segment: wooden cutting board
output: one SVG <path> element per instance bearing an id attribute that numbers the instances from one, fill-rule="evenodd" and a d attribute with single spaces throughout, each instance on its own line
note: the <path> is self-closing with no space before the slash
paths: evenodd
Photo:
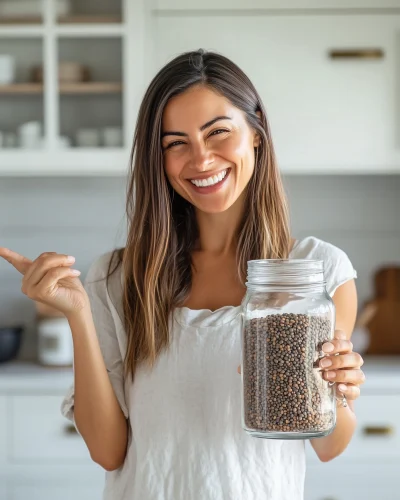
<path id="1" fill-rule="evenodd" d="M 375 297 L 367 304 L 373 304 L 375 309 L 375 313 L 366 326 L 370 334 L 370 342 L 366 354 L 377 355 L 400 355 L 400 266 L 392 266 L 379 269 L 375 275 Z"/>

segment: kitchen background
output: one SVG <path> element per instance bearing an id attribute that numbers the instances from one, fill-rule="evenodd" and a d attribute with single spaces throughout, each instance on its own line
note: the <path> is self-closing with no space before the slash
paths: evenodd
<path id="1" fill-rule="evenodd" d="M 124 177 L 94 178 L 67 178 L 34 177 L 30 178 L 4 178 L 0 180 L 0 233 L 2 243 L 32 259 L 44 251 L 53 251 L 74 255 L 76 259 L 75 267 L 81 270 L 83 278 L 91 262 L 100 254 L 123 244 L 126 233 L 124 211 L 126 182 Z M 293 235 L 298 238 L 313 235 L 337 245 L 347 253 L 358 273 L 356 281 L 360 306 L 367 300 L 375 297 L 374 274 L 379 267 L 400 263 L 400 177 L 392 175 L 383 176 L 357 175 L 348 176 L 316 175 L 303 176 L 285 175 L 284 180 L 290 203 Z M 36 358 L 35 313 L 34 303 L 20 292 L 21 277 L 8 263 L 0 260 L 0 316 L 2 323 L 7 324 L 23 322 L 29 329 L 25 336 L 20 358 Z"/>
<path id="2" fill-rule="evenodd" d="M 160 66 L 182 51 L 203 48 L 221 52 L 236 61 L 252 79 L 264 100 L 291 208 L 292 234 L 298 238 L 312 235 L 335 244 L 347 253 L 358 273 L 359 316 L 370 299 L 387 312 L 381 325 L 370 322 L 376 344 L 384 338 L 386 353 L 378 356 L 376 350 L 365 355 L 366 383 L 356 407 L 359 425 L 351 444 L 341 456 L 330 463 L 320 463 L 308 445 L 305 500 L 400 500 L 396 481 L 400 464 L 400 332 L 398 318 L 400 307 L 400 93 L 400 0 L 80 0 L 0 0 L 0 244 L 33 259 L 46 250 L 74 255 L 83 280 L 91 263 L 99 255 L 125 243 L 126 225 L 124 214 L 127 167 L 137 110 L 147 84 Z M 16 359 L 0 363 L 0 500 L 101 499 L 104 470 L 92 463 L 82 439 L 60 413 L 61 400 L 72 381 L 72 368 L 58 366 L 69 352 L 64 343 L 50 343 L 39 349 L 39 327 L 46 319 L 20 290 L 21 277 L 9 264 L 0 259 L 0 327 L 22 326 L 24 330 Z M 375 275 L 381 268 L 391 268 L 383 289 L 392 295 L 377 297 Z M 365 351 L 369 332 L 357 326 L 353 339 Z M 47 335 L 64 340 L 65 330 L 50 325 Z"/>

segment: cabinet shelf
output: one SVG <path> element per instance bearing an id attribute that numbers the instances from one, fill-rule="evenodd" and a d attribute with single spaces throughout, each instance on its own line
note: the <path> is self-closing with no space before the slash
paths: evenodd
<path id="1" fill-rule="evenodd" d="M 1 153 L 0 176 L 46 176 L 50 175 L 57 176 L 69 176 L 73 175 L 86 176 L 103 176 L 126 175 L 128 172 L 130 153 L 130 148 L 125 148 L 77 148 L 32 150 L 14 149 L 3 149 Z"/>
<path id="2" fill-rule="evenodd" d="M 103 94 L 122 93 L 122 84 L 119 82 L 86 82 L 82 83 L 63 83 L 59 85 L 59 90 L 60 94 Z M 39 83 L 14 83 L 16 84 L 4 85 L 0 85 L 0 95 L 24 95 L 43 94 L 43 84 Z"/>
<path id="3" fill-rule="evenodd" d="M 67 16 L 61 16 L 56 20 L 60 24 L 122 24 L 122 17 L 119 15 L 69 15 Z"/>
<path id="4" fill-rule="evenodd" d="M 41 94 L 43 91 L 43 85 L 36 83 L 14 83 L 16 84 L 0 85 L 0 95 L 11 95 L 32 94 Z"/>
<path id="5" fill-rule="evenodd" d="M 84 15 L 78 14 L 76 15 L 61 16 L 57 18 L 57 23 L 70 25 L 71 24 L 122 24 L 122 17 L 119 15 Z M 43 20 L 42 16 L 32 15 L 28 16 L 0 16 L 0 25 L 35 25 L 42 24 Z"/>
<path id="6" fill-rule="evenodd" d="M 83 83 L 66 83 L 60 84 L 60 94 L 103 94 L 122 93 L 122 83 L 118 82 L 85 82 Z"/>
<path id="7" fill-rule="evenodd" d="M 33 24 L 35 25 L 44 23 L 43 22 L 43 20 L 41 16 L 0 16 L 0 25 L 16 25 L 14 24 L 21 25 L 29 25 Z"/>

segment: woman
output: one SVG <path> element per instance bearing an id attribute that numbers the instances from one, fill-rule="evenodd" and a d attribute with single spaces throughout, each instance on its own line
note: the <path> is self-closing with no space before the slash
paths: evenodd
<path id="1" fill-rule="evenodd" d="M 329 461 L 347 448 L 356 424 L 352 401 L 360 395 L 359 385 L 364 381 L 361 356 L 353 351 L 350 339 L 356 315 L 355 271 L 345 253 L 334 246 L 311 236 L 298 241 L 290 236 L 286 203 L 264 107 L 249 78 L 231 61 L 220 55 L 199 50 L 177 56 L 156 75 L 145 94 L 139 113 L 132 154 L 132 169 L 127 194 L 128 236 L 125 248 L 100 256 L 90 268 L 83 288 L 66 255 L 46 252 L 33 262 L 5 248 L 0 253 L 24 275 L 22 291 L 30 297 L 60 309 L 68 318 L 74 342 L 75 383 L 62 405 L 62 414 L 74 421 L 90 452 L 92 459 L 107 470 L 104 498 L 112 500 L 239 500 L 295 500 L 303 498 L 305 468 L 304 441 L 263 440 L 248 436 L 241 428 L 240 385 L 240 306 L 245 290 L 247 260 L 263 258 L 295 258 L 324 259 L 328 293 L 333 297 L 337 313 L 335 339 L 323 346 L 328 356 L 321 361 L 322 376 L 337 383 L 338 398 L 337 425 L 330 435 L 310 441 L 321 461 Z"/>

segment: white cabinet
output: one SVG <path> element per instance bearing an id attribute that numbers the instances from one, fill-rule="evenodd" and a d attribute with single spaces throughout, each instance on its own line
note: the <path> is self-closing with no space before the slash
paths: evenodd
<path id="1" fill-rule="evenodd" d="M 379 9 L 400 7 L 400 0 L 246 0 L 202 0 L 201 2 L 198 0 L 156 0 L 157 8 L 162 9 L 193 10 L 205 10 L 210 9 L 214 10 L 221 9 L 231 10 L 268 9 L 351 9 L 376 8 Z"/>
<path id="2" fill-rule="evenodd" d="M 155 13 L 153 35 L 155 60 L 154 71 L 181 52 L 203 48 L 220 52 L 233 60 L 248 74 L 262 97 L 270 123 L 279 164 L 282 170 L 289 173 L 400 173 L 400 132 L 398 121 L 400 86 L 397 61 L 400 48 L 400 14 L 304 15 L 267 15 L 257 14 L 235 15 L 228 12 L 222 17 L 211 13 Z M 353 51 L 371 49 L 379 51 L 377 57 L 347 57 L 336 58 L 331 56 L 332 51 Z"/>
<path id="3" fill-rule="evenodd" d="M 19 76 L 16 84 L 0 87 L 0 130 L 8 134 L 26 121 L 40 121 L 43 125 L 43 149 L 0 148 L 0 175 L 20 176 L 39 175 L 125 175 L 128 171 L 134 128 L 140 103 L 149 81 L 166 61 L 180 53 L 201 47 L 221 52 L 239 64 L 254 82 L 266 106 L 280 166 L 283 172 L 299 174 L 312 173 L 400 173 L 400 132 L 397 119 L 399 87 L 397 57 L 400 47 L 400 14 L 392 9 L 400 8 L 400 0 L 192 0 L 110 0 L 73 2 L 74 12 L 60 18 L 56 14 L 56 0 L 45 0 L 42 16 L 12 25 L 7 18 L 3 24 L 0 15 L 0 52 L 15 56 Z M 57 82 L 58 63 L 73 60 L 90 67 L 92 81 L 69 84 Z M 359 50 L 376 49 L 382 52 L 382 58 L 330 58 L 332 50 Z M 79 147 L 78 129 L 96 129 L 100 147 Z M 122 128 L 122 144 L 105 146 L 105 130 L 107 126 Z M 44 84 L 30 81 L 29 60 L 44 67 Z M 62 146 L 65 136 L 71 140 L 70 148 Z"/>
<path id="4" fill-rule="evenodd" d="M 17 8 L 21 15 L 6 16 L 0 8 L 0 54 L 11 56 L 17 69 L 11 81 L 0 85 L 0 175 L 121 175 L 127 172 L 139 99 L 143 89 L 142 0 L 111 0 L 70 2 L 71 10 L 67 15 L 57 16 L 58 0 L 42 0 L 42 13 L 23 15 L 23 8 L 29 9 L 27 1 Z"/>
<path id="5" fill-rule="evenodd" d="M 311 465 L 307 467 L 305 490 L 304 500 L 389 500 L 399 500 L 400 496 L 397 484 L 397 478 L 399 471 L 399 463 L 394 465 L 388 462 L 384 462 L 372 464 L 345 463 L 338 460 L 324 464 L 323 467 Z"/>
<path id="6" fill-rule="evenodd" d="M 400 469 L 400 368 L 399 361 L 394 358 L 385 363 L 384 359 L 374 361 L 365 357 L 364 369 L 366 374 L 366 381 L 361 390 L 361 396 L 355 403 L 357 422 L 355 434 L 345 451 L 338 457 L 327 463 L 320 462 L 310 444 L 306 442 L 307 467 L 304 500 L 400 500 L 400 494 L 397 483 Z"/>
<path id="7" fill-rule="evenodd" d="M 64 434 L 63 429 L 70 424 L 60 414 L 60 404 L 72 380 L 59 372 L 49 373 L 48 369 L 16 364 L 13 370 L 8 371 L 0 367 L 0 435 L 2 439 L 0 449 L 8 459 L 0 465 L 0 500 L 101 500 L 106 471 L 91 461 L 79 435 Z M 397 485 L 400 468 L 400 363 L 397 357 L 365 357 L 366 382 L 362 389 L 362 397 L 356 402 L 357 430 L 349 446 L 342 455 L 328 463 L 320 463 L 309 442 L 306 443 L 307 467 L 305 490 L 305 500 L 399 500 L 400 496 Z"/>
<path id="8" fill-rule="evenodd" d="M 61 415 L 61 403 L 73 380 L 72 370 L 52 370 L 25 363 L 8 363 L 0 367 L 0 500 L 101 500 L 105 482 L 105 470 L 91 460 L 90 454 L 83 439 L 77 432 L 73 424 Z"/>
<path id="9" fill-rule="evenodd" d="M 68 422 L 60 413 L 60 396 L 46 395 L 40 396 L 17 395 L 19 396 L 10 396 L 10 404 L 12 437 L 9 451 L 13 461 L 20 462 L 31 460 L 49 461 L 60 460 L 66 462 L 75 463 L 80 460 L 87 462 L 90 458 L 86 445 L 72 423 Z"/>
<path id="10" fill-rule="evenodd" d="M 372 460 L 385 462 L 386 461 L 397 461 L 400 470 L 400 388 L 398 394 L 381 394 L 377 393 L 365 394 L 356 402 L 357 428 L 350 444 L 344 456 L 348 460 L 361 461 Z"/>

